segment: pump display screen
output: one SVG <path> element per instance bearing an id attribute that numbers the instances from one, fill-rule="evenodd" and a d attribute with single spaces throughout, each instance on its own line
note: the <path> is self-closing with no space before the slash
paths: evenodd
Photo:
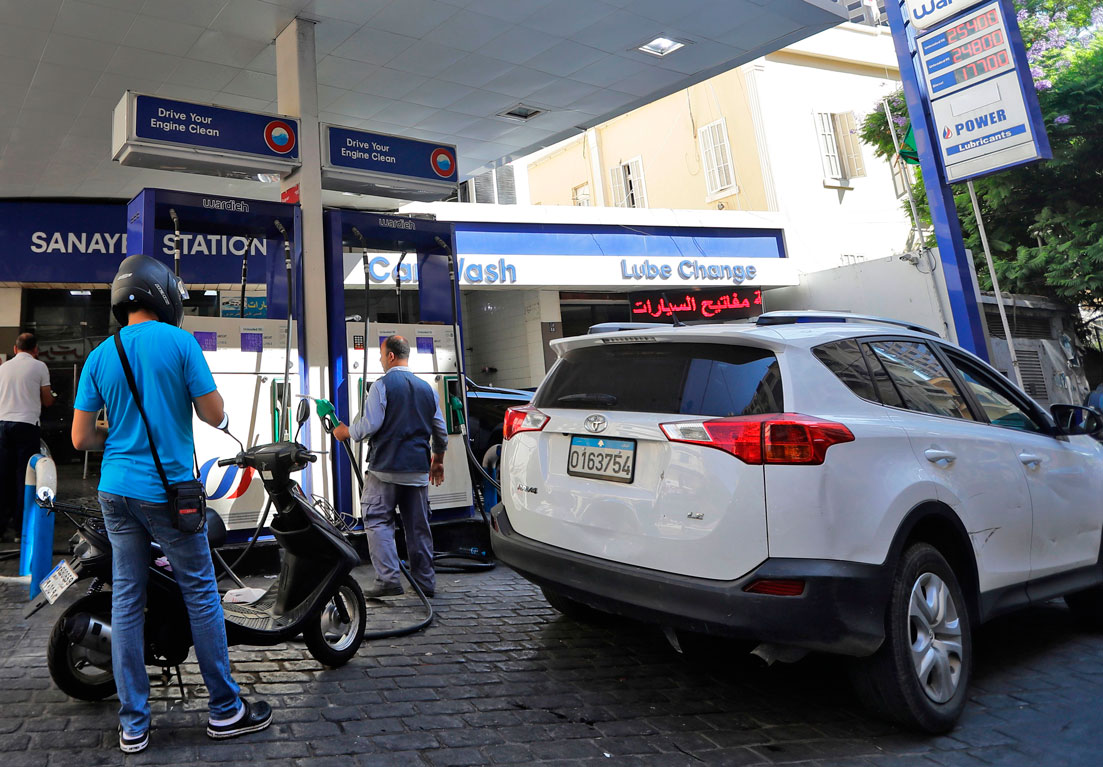
<path id="1" fill-rule="evenodd" d="M 1003 17 L 998 4 L 988 4 L 955 24 L 935 30 L 919 40 L 919 50 L 931 99 L 947 95 L 975 82 L 984 80 L 1015 68 Z"/>

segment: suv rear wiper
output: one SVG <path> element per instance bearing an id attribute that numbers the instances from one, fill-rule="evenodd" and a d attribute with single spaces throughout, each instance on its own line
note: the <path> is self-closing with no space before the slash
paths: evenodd
<path id="1" fill-rule="evenodd" d="M 611 406 L 617 404 L 617 396 L 606 393 L 578 393 L 559 397 L 555 402 L 560 403 L 585 402 L 607 405 Z"/>

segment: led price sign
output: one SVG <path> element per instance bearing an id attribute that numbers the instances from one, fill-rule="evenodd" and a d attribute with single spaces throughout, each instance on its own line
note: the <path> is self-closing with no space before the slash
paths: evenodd
<path id="1" fill-rule="evenodd" d="M 639 321 L 672 319 L 675 313 L 680 321 L 693 320 L 726 320 L 753 317 L 762 313 L 762 298 L 760 290 L 746 288 L 723 290 L 691 290 L 639 293 L 630 294 L 630 309 L 633 320 Z"/>
<path id="2" fill-rule="evenodd" d="M 929 94 L 932 99 L 948 95 L 976 82 L 985 80 L 1013 69 L 1014 63 L 1008 43 L 1006 27 L 998 4 L 991 4 L 969 14 L 954 25 L 942 28 L 920 39 L 919 50 Z"/>

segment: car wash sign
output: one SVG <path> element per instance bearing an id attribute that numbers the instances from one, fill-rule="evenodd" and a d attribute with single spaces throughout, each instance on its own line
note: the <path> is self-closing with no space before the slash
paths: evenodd
<path id="1" fill-rule="evenodd" d="M 964 0 L 928 0 L 927 4 L 909 0 L 908 5 L 911 23 L 930 30 L 916 38 L 919 74 L 922 78 L 938 138 L 939 152 L 947 181 L 958 182 L 1038 159 L 1052 156 L 1018 27 L 1009 3 L 995 0 L 978 5 Z"/>
<path id="2" fill-rule="evenodd" d="M 323 188 L 397 198 L 429 201 L 441 199 L 452 193 L 459 178 L 455 146 L 392 135 L 369 132 L 333 125 L 322 125 Z"/>

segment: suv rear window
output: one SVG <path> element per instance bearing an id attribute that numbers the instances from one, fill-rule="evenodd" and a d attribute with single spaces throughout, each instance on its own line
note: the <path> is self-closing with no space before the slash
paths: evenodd
<path id="1" fill-rule="evenodd" d="M 720 417 L 784 412 L 781 379 L 776 356 L 768 350 L 724 344 L 671 343 L 667 344 L 636 343 L 582 347 L 569 351 L 554 367 L 534 398 L 534 405 L 539 408 L 563 408 L 715 416 Z"/>

